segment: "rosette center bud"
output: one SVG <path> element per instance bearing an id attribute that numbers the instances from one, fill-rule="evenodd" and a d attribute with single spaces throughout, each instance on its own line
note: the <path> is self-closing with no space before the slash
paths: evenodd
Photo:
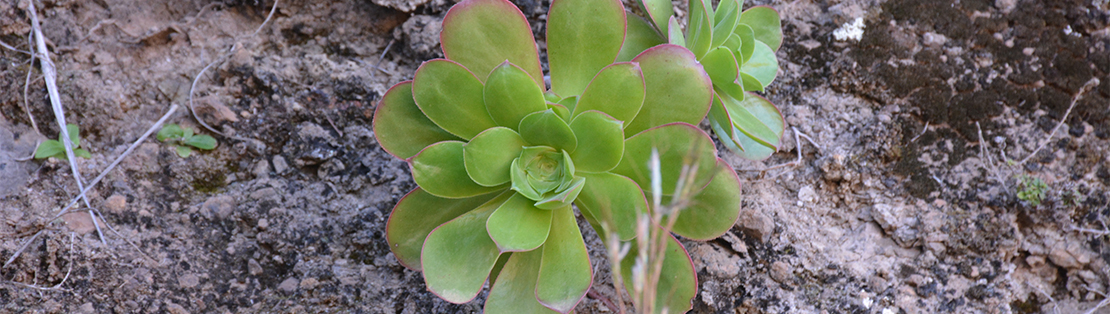
<path id="1" fill-rule="evenodd" d="M 523 149 L 519 157 L 512 162 L 511 169 L 511 188 L 529 199 L 536 201 L 535 207 L 545 209 L 554 209 L 569 206 L 581 191 L 585 181 L 583 177 L 574 176 L 575 171 L 572 159 L 567 152 L 547 146 L 530 146 Z"/>

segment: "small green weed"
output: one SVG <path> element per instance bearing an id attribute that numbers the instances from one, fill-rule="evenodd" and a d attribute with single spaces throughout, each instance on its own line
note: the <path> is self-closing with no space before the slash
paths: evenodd
<path id="1" fill-rule="evenodd" d="M 63 135 L 59 134 L 58 140 L 47 140 L 40 144 L 34 155 L 34 159 L 59 158 L 57 159 L 67 160 L 64 143 L 60 142 L 63 140 Z M 67 124 L 67 130 L 69 134 L 71 143 L 73 148 L 73 152 L 76 157 L 91 158 L 91 154 L 87 150 L 79 148 L 80 144 L 79 127 L 74 124 Z"/>
<path id="2" fill-rule="evenodd" d="M 1019 178 L 1018 197 L 1021 200 L 1029 203 L 1035 206 L 1039 206 L 1043 200 L 1048 187 L 1041 179 L 1022 174 Z"/>
<path id="3" fill-rule="evenodd" d="M 185 158 L 190 156 L 193 150 L 189 147 L 205 150 L 211 150 L 216 147 L 217 141 L 212 137 L 208 135 L 196 135 L 192 129 L 188 128 L 183 128 L 176 124 L 167 124 L 157 133 L 156 138 L 160 141 L 172 144 L 180 157 Z"/>

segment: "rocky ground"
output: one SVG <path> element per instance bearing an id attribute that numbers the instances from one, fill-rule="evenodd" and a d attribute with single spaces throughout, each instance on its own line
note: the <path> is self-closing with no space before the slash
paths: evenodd
<path id="1" fill-rule="evenodd" d="M 170 147 L 149 138 L 88 193 L 106 241 L 101 243 L 86 209 L 51 220 L 79 192 L 68 162 L 23 160 L 41 139 L 56 138 L 58 130 L 38 66 L 27 54 L 0 48 L 0 260 L 19 256 L 0 270 L 0 313 L 223 313 L 228 312 L 479 313 L 483 297 L 463 306 L 445 303 L 426 291 L 421 274 L 402 267 L 389 252 L 382 233 L 392 205 L 414 186 L 406 165 L 383 152 L 373 137 L 371 121 L 376 102 L 390 85 L 410 78 L 420 62 L 437 56 L 440 22 L 451 0 L 282 0 L 266 25 L 273 1 L 42 0 L 35 4 L 59 74 L 57 80 L 68 121 L 81 126 L 82 144 L 93 156 L 77 162 L 86 183 L 117 158 L 175 103 L 187 107 L 194 78 L 211 64 L 195 83 L 194 107 L 199 117 L 223 133 L 216 149 L 180 159 Z M 744 179 L 744 211 L 738 225 L 722 238 L 707 242 L 685 241 L 698 269 L 701 288 L 693 313 L 1083 313 L 1105 299 L 1110 285 L 1110 9 L 1108 1 L 946 0 L 850 0 L 777 2 L 749 0 L 746 5 L 768 4 L 781 12 L 786 40 L 778 55 L 783 71 L 766 96 L 781 108 L 788 125 L 784 147 L 767 161 L 752 163 L 722 152 Z M 28 0 L 10 0 L 0 5 L 0 41 L 28 51 Z M 541 42 L 548 1 L 518 0 Z M 599 300 L 589 296 L 576 310 L 580 313 L 611 313 Z M 187 110 L 178 110 L 168 121 L 202 129 Z M 615 292 L 603 271 L 595 283 L 597 294 L 609 298 Z M 603 253 L 595 252 L 594 262 L 604 269 Z M 850 32 L 858 18 L 863 33 Z M 1044 193 L 1037 205 L 1027 195 Z"/>

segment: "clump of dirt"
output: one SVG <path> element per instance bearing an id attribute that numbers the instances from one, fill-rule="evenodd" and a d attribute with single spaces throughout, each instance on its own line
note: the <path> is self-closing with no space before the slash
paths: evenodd
<path id="1" fill-rule="evenodd" d="M 179 1 L 170 6 L 151 1 L 113 0 L 94 2 L 52 1 L 38 11 L 51 48 L 68 121 L 78 124 L 93 158 L 77 161 L 86 181 L 103 170 L 173 104 L 189 107 L 218 133 L 206 129 L 184 109 L 169 120 L 220 139 L 218 148 L 181 159 L 166 145 L 148 139 L 87 194 L 106 241 L 100 240 L 85 207 L 59 221 L 50 220 L 77 192 L 69 164 L 53 160 L 27 160 L 37 141 L 56 137 L 57 130 L 36 63 L 20 52 L 0 49 L 0 179 L 0 258 L 18 257 L 0 271 L 0 309 L 11 312 L 169 312 L 173 313 L 268 312 L 470 313 L 480 311 L 484 294 L 468 304 L 452 305 L 427 292 L 421 274 L 399 265 L 384 240 L 384 225 L 396 201 L 415 187 L 406 164 L 384 153 L 374 138 L 371 124 L 376 103 L 391 85 L 409 79 L 423 60 L 441 56 L 437 35 L 450 1 L 282 1 L 264 26 L 274 1 Z M 786 39 L 779 55 L 783 71 L 766 96 L 781 108 L 789 127 L 782 150 L 764 162 L 749 162 L 721 150 L 745 181 L 743 213 L 737 225 L 719 240 L 685 241 L 700 277 L 693 313 L 833 313 L 1040 312 L 1090 309 L 1110 290 L 1110 238 L 1105 237 L 1110 214 L 1110 77 L 1110 6 L 1086 1 L 923 1 L 895 0 L 799 1 L 786 4 L 755 0 L 746 5 L 771 5 L 782 14 Z M 0 40 L 24 51 L 30 27 L 26 0 L 0 8 Z M 583 226 L 597 270 L 595 290 L 602 298 L 615 298 L 599 239 Z M 514 1 L 528 17 L 542 49 L 548 1 Z M 1018 197 L 1020 175 L 1041 179 L 1047 185 L 1040 205 Z M 836 41 L 832 32 L 858 17 L 867 24 L 861 40 Z M 576 307 L 578 313 L 613 312 L 593 295 Z M 1063 119 L 1074 98 L 1091 78 L 1102 80 Z M 798 166 L 772 168 L 800 157 Z M 1061 120 L 1065 123 L 1051 140 L 1047 137 Z"/>

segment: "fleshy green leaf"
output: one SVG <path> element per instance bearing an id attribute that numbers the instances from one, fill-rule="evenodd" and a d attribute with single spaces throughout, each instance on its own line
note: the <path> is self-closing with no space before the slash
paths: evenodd
<path id="1" fill-rule="evenodd" d="M 178 145 L 174 145 L 175 150 L 178 155 L 182 158 L 186 158 L 190 156 L 192 152 L 192 151 L 189 147 L 185 146 Z M 76 150 L 75 153 L 76 155 Z"/>
<path id="2" fill-rule="evenodd" d="M 411 80 L 394 85 L 380 100 L 374 114 L 373 125 L 375 136 L 383 149 L 392 155 L 402 159 L 408 159 L 426 147 L 437 142 L 460 139 L 444 130 L 427 118 L 416 104 L 413 97 Z"/>
<path id="3" fill-rule="evenodd" d="M 760 81 L 749 74 L 742 72 L 740 74 L 742 83 L 745 90 L 750 91 L 755 91 L 764 92 L 764 85 Z"/>
<path id="4" fill-rule="evenodd" d="M 637 56 L 632 62 L 639 62 L 645 81 L 646 96 L 642 107 L 634 120 L 625 127 L 625 136 L 627 137 L 656 126 L 674 122 L 699 123 L 705 116 L 709 109 L 712 98 L 712 82 L 692 53 L 680 46 L 666 44 L 654 47 Z"/>
<path id="5" fill-rule="evenodd" d="M 182 138 L 186 141 L 187 141 L 193 137 L 194 133 L 192 129 L 190 128 L 183 128 L 183 134 Z"/>
<path id="6" fill-rule="evenodd" d="M 651 25 L 650 22 L 645 20 L 637 15 L 626 12 L 627 20 L 628 24 L 623 44 L 616 60 L 618 62 L 626 62 L 631 60 L 637 55 L 649 48 L 657 45 L 667 43 L 666 38 L 662 37 Z"/>
<path id="7" fill-rule="evenodd" d="M 743 101 L 738 101 L 729 97 L 722 97 L 723 104 L 734 126 L 745 134 L 763 145 L 774 147 L 778 147 L 784 127 L 780 113 L 769 101 L 755 94 L 751 94 Z"/>
<path id="8" fill-rule="evenodd" d="M 568 151 L 574 151 L 577 145 L 577 139 L 567 123 L 551 110 L 533 113 L 525 117 L 521 122 L 519 128 L 521 137 L 531 145 L 544 145 Z"/>
<path id="9" fill-rule="evenodd" d="M 496 284 L 497 277 L 501 272 L 508 261 L 512 254 L 511 252 L 507 252 L 500 255 L 492 270 L 491 271 L 490 276 L 488 281 L 491 286 Z"/>
<path id="10" fill-rule="evenodd" d="M 738 18 L 740 14 L 740 7 L 736 5 L 736 1 L 725 0 L 720 2 L 714 16 L 714 20 L 715 24 L 712 31 L 712 42 L 710 49 L 720 46 L 731 36 L 738 22 Z"/>
<path id="11" fill-rule="evenodd" d="M 778 12 L 772 8 L 765 6 L 757 6 L 748 9 L 742 13 L 739 22 L 751 27 L 757 40 L 762 41 L 770 47 L 772 51 L 777 51 L 781 44 L 783 38 L 781 26 L 781 21 Z"/>
<path id="12" fill-rule="evenodd" d="M 551 2 L 547 27 L 548 58 L 550 66 L 551 88 L 555 93 L 565 97 L 575 95 L 580 95 L 592 78 L 603 68 L 614 62 L 621 48 L 625 35 L 626 18 L 622 3 L 618 0 L 556 0 Z"/>
<path id="13" fill-rule="evenodd" d="M 576 175 L 561 192 L 554 193 L 535 202 L 535 206 L 540 209 L 551 210 L 569 206 L 578 196 L 584 187 L 585 179 Z"/>
<path id="14" fill-rule="evenodd" d="M 553 210 L 554 215 L 551 225 L 551 231 L 547 241 L 543 247 L 543 254 L 538 277 L 538 284 L 535 291 L 538 301 L 551 309 L 564 313 L 570 312 L 586 294 L 590 287 L 592 280 L 592 271 L 589 257 L 582 236 L 571 208 L 569 207 Z"/>
<path id="15" fill-rule="evenodd" d="M 745 62 L 751 59 L 755 48 L 755 40 L 754 33 L 751 27 L 745 24 L 739 24 L 734 31 L 734 35 L 740 36 L 741 44 L 739 51 Z"/>
<path id="16" fill-rule="evenodd" d="M 579 99 L 573 111 L 572 119 L 582 113 L 591 110 L 597 110 L 605 113 L 620 121 L 632 121 L 643 106 L 645 94 L 645 88 L 644 77 L 639 65 L 635 63 L 628 62 L 613 64 L 598 72 Z"/>
<path id="17" fill-rule="evenodd" d="M 161 130 L 160 129 L 155 138 L 159 141 L 164 141 L 170 138 L 181 138 L 183 133 L 183 132 L 180 126 L 176 124 L 165 124 Z"/>
<path id="18" fill-rule="evenodd" d="M 546 102 L 543 95 L 543 91 L 525 71 L 506 61 L 492 71 L 486 81 L 484 88 L 484 99 L 486 108 L 489 114 L 498 125 L 516 129 L 523 117 L 531 113 L 546 109 Z"/>
<path id="19" fill-rule="evenodd" d="M 535 292 L 537 285 L 538 275 L 542 257 L 542 250 L 535 250 L 527 252 L 513 253 L 497 277 L 497 281 L 492 286 L 484 306 L 484 314 L 558 313 L 547 308 L 538 302 Z"/>
<path id="20" fill-rule="evenodd" d="M 698 284 L 692 261 L 685 249 L 672 235 L 665 236 L 667 242 L 660 276 L 657 285 L 654 313 L 661 313 L 665 307 L 668 313 L 684 313 L 692 309 L 692 299 L 696 296 Z M 621 262 L 621 271 L 626 283 L 626 288 L 631 289 L 632 270 L 638 250 L 633 240 L 631 250 Z"/>
<path id="21" fill-rule="evenodd" d="M 428 289 L 446 301 L 458 304 L 470 301 L 479 293 L 501 253 L 486 231 L 486 221 L 499 204 L 490 202 L 479 207 L 435 228 L 428 236 L 422 248 L 421 263 Z"/>
<path id="22" fill-rule="evenodd" d="M 626 140 L 624 155 L 619 165 L 611 172 L 629 177 L 641 187 L 651 187 L 649 160 L 654 147 L 659 153 L 663 195 L 673 195 L 683 166 L 698 167 L 693 184 L 686 184 L 696 192 L 706 185 L 716 172 L 717 160 L 715 147 L 709 136 L 693 125 L 682 123 L 673 123 L 648 130 Z"/>
<path id="23" fill-rule="evenodd" d="M 513 160 L 518 157 L 525 143 L 518 133 L 506 127 L 494 127 L 480 133 L 464 146 L 463 151 L 465 167 L 470 178 L 476 183 L 483 186 L 498 186 L 510 181 L 510 166 Z"/>
<path id="24" fill-rule="evenodd" d="M 61 159 L 65 159 L 65 149 L 62 143 L 56 140 L 45 140 L 40 144 L 35 153 L 35 159 L 44 159 L 57 156 L 55 155 L 62 155 Z"/>
<path id="25" fill-rule="evenodd" d="M 421 270 L 421 250 L 428 235 L 435 228 L 465 213 L 480 207 L 497 207 L 515 193 L 509 192 L 493 193 L 460 199 L 448 199 L 435 196 L 418 187 L 403 197 L 393 209 L 386 226 L 386 239 L 392 252 L 402 265 L 415 270 Z"/>
<path id="26" fill-rule="evenodd" d="M 420 66 L 414 75 L 412 90 L 415 101 L 420 110 L 435 124 L 454 135 L 467 140 L 484 130 L 497 125 L 486 109 L 483 93 L 483 84 L 469 71 L 460 64 L 450 60 L 442 59 L 437 59 L 426 62 Z"/>
<path id="27" fill-rule="evenodd" d="M 719 47 L 712 50 L 703 57 L 701 62 L 707 73 L 715 86 L 719 86 L 723 84 L 735 83 L 739 78 L 739 67 L 736 59 L 732 51 L 726 47 Z"/>
<path id="28" fill-rule="evenodd" d="M 679 23 L 676 17 L 672 16 L 669 20 L 669 24 L 668 43 L 671 44 L 684 47 L 686 46 L 686 41 L 685 36 L 682 31 Z"/>
<path id="29" fill-rule="evenodd" d="M 187 139 L 184 143 L 190 146 L 201 149 L 206 150 L 211 150 L 215 148 L 218 142 L 212 137 L 208 135 L 200 134 L 202 135 L 195 135 Z"/>
<path id="30" fill-rule="evenodd" d="M 490 237 L 497 245 L 501 252 L 516 252 L 529 251 L 537 248 L 544 243 L 548 236 L 552 221 L 552 211 L 535 208 L 533 201 L 518 193 L 516 193 L 503 204 L 497 208 L 487 221 L 486 226 Z"/>
<path id="31" fill-rule="evenodd" d="M 752 58 L 743 64 L 741 71 L 752 76 L 753 78 L 757 79 L 762 86 L 759 90 L 761 90 L 773 82 L 777 75 L 778 67 L 777 59 L 774 52 L 765 44 L 759 41 L 755 41 L 755 49 L 752 55 Z"/>
<path id="32" fill-rule="evenodd" d="M 463 142 L 453 141 L 444 141 L 429 146 L 409 160 L 411 171 L 414 181 L 428 193 L 445 198 L 465 198 L 493 192 L 502 188 L 494 187 L 484 187 L 474 182 L 469 176 L 464 164 Z"/>
<path id="33" fill-rule="evenodd" d="M 671 1 L 667 0 L 641 0 L 646 12 L 659 30 L 664 34 L 668 33 L 668 19 L 671 18 L 674 13 L 673 5 Z M 675 29 L 672 25 L 671 30 Z"/>
<path id="34" fill-rule="evenodd" d="M 588 111 L 579 115 L 571 122 L 570 127 L 578 140 L 578 148 L 570 155 L 577 169 L 586 172 L 603 172 L 608 171 L 615 167 L 623 156 L 624 144 L 622 125 L 620 121 L 599 111 Z"/>
<path id="35" fill-rule="evenodd" d="M 586 178 L 586 186 L 575 202 L 583 213 L 600 221 L 608 221 L 623 241 L 629 240 L 635 237 L 635 217 L 646 210 L 648 203 L 640 186 L 627 177 L 611 173 L 585 173 L 579 174 Z"/>
<path id="36" fill-rule="evenodd" d="M 718 160 L 722 165 L 710 183 L 698 194 L 694 196 L 689 206 L 682 209 L 679 213 L 672 231 L 686 238 L 697 240 L 709 240 L 719 237 L 731 228 L 738 218 L 741 208 L 741 184 L 738 177 L 732 167 L 728 166 L 723 160 Z"/>
<path id="37" fill-rule="evenodd" d="M 535 81 L 537 86 L 544 87 L 543 74 L 540 68 L 538 53 L 530 26 L 524 16 L 514 4 L 505 0 L 466 0 L 452 6 L 444 18 L 440 38 L 445 58 L 458 62 L 474 73 L 480 73 L 484 76 L 506 60 L 524 69 Z"/>
<path id="38" fill-rule="evenodd" d="M 723 0 L 719 2 L 717 7 L 714 11 L 714 20 L 718 23 L 729 20 L 727 17 L 735 11 L 737 16 L 731 18 L 738 21 L 740 10 L 743 6 L 743 0 Z M 715 37 L 718 34 L 714 34 Z"/>
<path id="39" fill-rule="evenodd" d="M 577 107 L 578 96 L 572 96 L 561 99 L 558 104 L 566 108 L 571 112 Z M 569 117 L 570 115 L 568 111 L 567 119 L 564 120 L 569 122 Z"/>
<path id="40" fill-rule="evenodd" d="M 713 32 L 713 16 L 708 3 L 702 0 L 689 0 L 689 5 L 688 20 L 685 39 L 689 49 L 699 60 L 711 48 Z"/>
<path id="41" fill-rule="evenodd" d="M 547 108 L 553 111 L 558 116 L 565 121 L 570 121 L 570 110 L 566 106 L 559 104 L 551 103 L 547 103 Z M 570 97 L 568 102 L 572 102 L 576 98 Z M 563 100 L 566 101 L 568 100 Z"/>

